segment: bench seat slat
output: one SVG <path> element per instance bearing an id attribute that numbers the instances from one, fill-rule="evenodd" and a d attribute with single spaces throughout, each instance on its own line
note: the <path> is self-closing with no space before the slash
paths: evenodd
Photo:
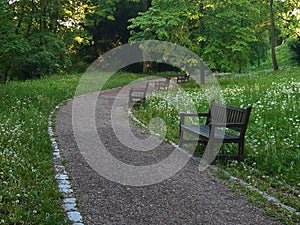
<path id="1" fill-rule="evenodd" d="M 144 97 L 144 93 L 137 92 L 133 92 L 132 94 L 131 92 L 131 97 L 138 97 L 139 98 Z"/>
<path id="2" fill-rule="evenodd" d="M 202 136 L 206 138 L 209 138 L 210 127 L 206 125 L 182 125 L 181 128 L 182 129 L 188 132 L 191 132 Z M 216 129 L 214 138 L 217 139 L 226 141 L 227 140 L 234 141 L 234 140 L 238 141 L 239 140 L 239 136 L 219 129 Z"/>
<path id="3" fill-rule="evenodd" d="M 129 106 L 133 106 L 135 104 L 139 103 L 143 103 L 145 100 L 149 84 L 149 82 L 147 82 L 145 88 L 130 88 L 129 91 L 129 97 L 128 104 Z"/>

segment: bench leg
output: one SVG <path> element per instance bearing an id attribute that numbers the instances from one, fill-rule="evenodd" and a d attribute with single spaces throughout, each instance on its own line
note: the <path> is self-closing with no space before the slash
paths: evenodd
<path id="1" fill-rule="evenodd" d="M 183 132 L 180 127 L 179 132 L 179 147 L 183 147 Z"/>
<path id="2" fill-rule="evenodd" d="M 206 148 L 207 154 L 204 156 L 208 159 L 207 160 L 209 163 L 210 165 L 215 159 L 217 154 L 216 150 L 218 146 L 217 147 L 217 143 L 214 142 L 216 141 L 210 141 L 206 144 Z"/>
<path id="3" fill-rule="evenodd" d="M 242 161 L 243 160 L 244 152 L 244 142 L 240 143 L 238 145 L 238 157 L 239 159 L 237 160 Z"/>

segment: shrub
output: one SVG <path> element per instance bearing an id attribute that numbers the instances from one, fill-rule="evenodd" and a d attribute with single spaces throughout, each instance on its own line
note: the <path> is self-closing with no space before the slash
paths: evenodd
<path id="1" fill-rule="evenodd" d="M 41 77 L 53 74 L 56 74 L 62 71 L 66 71 L 71 65 L 71 60 L 68 52 L 69 52 L 64 42 L 58 37 L 52 34 L 46 33 L 41 34 L 35 34 L 25 39 L 31 48 L 30 50 L 21 54 L 17 54 L 13 55 L 14 61 L 13 59 L 11 70 L 10 68 L 9 75 L 13 80 L 22 80 Z"/>
<path id="2" fill-rule="evenodd" d="M 296 62 L 300 65 L 300 37 L 296 38 L 298 39 L 293 39 L 288 41 L 288 45 L 291 50 L 294 54 L 292 58 L 292 60 Z"/>

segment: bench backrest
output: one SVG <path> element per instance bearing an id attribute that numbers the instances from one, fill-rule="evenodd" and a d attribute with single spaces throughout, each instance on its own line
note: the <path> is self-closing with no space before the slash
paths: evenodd
<path id="1" fill-rule="evenodd" d="M 149 82 L 147 82 L 145 88 L 130 88 L 129 91 L 129 97 L 133 97 L 131 96 L 134 95 L 136 93 L 141 93 L 144 95 L 139 97 L 144 98 L 145 98 L 148 90 L 149 84 Z"/>
<path id="2" fill-rule="evenodd" d="M 246 109 L 230 106 L 218 103 L 216 103 L 214 99 L 210 104 L 209 115 L 207 119 L 206 124 L 208 124 L 212 122 L 215 123 L 228 124 L 230 129 L 240 132 L 241 132 L 241 135 L 245 134 L 245 133 L 250 115 L 251 109 L 251 107 L 247 107 Z"/>
<path id="3" fill-rule="evenodd" d="M 149 86 L 149 80 L 146 84 L 144 92 L 144 97 L 146 97 Z"/>

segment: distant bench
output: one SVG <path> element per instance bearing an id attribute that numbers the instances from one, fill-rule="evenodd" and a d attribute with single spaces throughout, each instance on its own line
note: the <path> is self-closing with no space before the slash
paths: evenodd
<path id="1" fill-rule="evenodd" d="M 130 88 L 129 91 L 129 98 L 128 105 L 130 106 L 134 106 L 132 105 L 143 103 L 145 101 L 147 92 L 149 86 L 149 82 L 147 82 L 145 88 Z"/>
<path id="2" fill-rule="evenodd" d="M 198 142 L 202 142 L 207 143 L 210 139 L 214 143 L 238 143 L 238 151 L 237 155 L 226 156 L 224 157 L 232 158 L 236 159 L 240 161 L 243 160 L 244 154 L 244 145 L 245 135 L 251 111 L 251 107 L 244 109 L 217 103 L 213 100 L 210 105 L 209 113 L 180 113 L 179 144 L 182 148 L 183 144 L 195 142 L 195 140 L 184 140 L 184 131 L 198 138 Z M 186 117 L 206 117 L 206 121 L 204 125 L 186 124 Z"/>
<path id="3" fill-rule="evenodd" d="M 177 77 L 177 83 L 182 83 L 188 81 L 189 81 L 189 76 L 185 74 L 184 75 L 178 76 Z"/>
<path id="4" fill-rule="evenodd" d="M 164 80 L 162 82 L 161 80 L 157 81 L 155 81 L 155 90 L 168 90 L 169 88 L 170 83 L 170 79 L 169 77 Z"/>

